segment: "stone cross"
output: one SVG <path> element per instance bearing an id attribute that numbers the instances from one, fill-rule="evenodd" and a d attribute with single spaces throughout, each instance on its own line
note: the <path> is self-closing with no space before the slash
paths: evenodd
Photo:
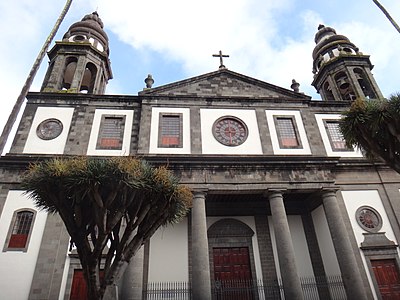
<path id="1" fill-rule="evenodd" d="M 223 57 L 229 57 L 229 55 L 223 55 L 221 50 L 220 49 L 219 54 L 214 54 L 211 56 L 215 57 L 219 57 L 220 59 L 220 64 L 219 68 L 222 69 L 220 68 L 225 68 L 224 64 L 223 63 Z"/>

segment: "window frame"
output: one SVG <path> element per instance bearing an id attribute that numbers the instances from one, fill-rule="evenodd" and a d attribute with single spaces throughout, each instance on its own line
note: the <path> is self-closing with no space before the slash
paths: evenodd
<path id="1" fill-rule="evenodd" d="M 343 147 L 345 148 L 339 148 L 333 145 L 335 143 L 332 137 L 332 135 L 328 127 L 329 122 L 330 123 L 334 123 L 339 125 L 340 124 L 340 120 L 330 119 L 323 119 L 323 123 L 327 133 L 328 139 L 330 143 L 331 149 L 334 152 L 351 152 L 355 150 L 349 148 L 346 146 L 346 142 L 344 138 L 339 129 L 338 133 L 341 135 L 345 146 Z"/>
<path id="2" fill-rule="evenodd" d="M 275 123 L 275 128 L 277 136 L 280 149 L 302 149 L 303 147 L 299 132 L 297 126 L 296 120 L 294 115 L 273 115 L 274 125 Z M 281 133 L 278 124 L 278 120 L 280 119 L 286 119 L 290 120 L 293 127 L 294 132 L 297 143 L 297 145 L 295 146 L 285 146 L 282 141 L 282 131 Z"/>
<path id="3" fill-rule="evenodd" d="M 307 133 L 304 124 L 301 110 L 265 110 L 266 119 L 269 132 L 269 136 L 271 140 L 273 153 L 275 155 L 310 155 L 312 154 Z M 278 132 L 276 127 L 274 118 L 275 116 L 290 117 L 293 119 L 293 122 L 297 132 L 297 135 L 300 146 L 295 148 L 282 148 L 279 142 Z"/>
<path id="4" fill-rule="evenodd" d="M 9 227 L 9 228 L 5 241 L 3 252 L 14 251 L 18 251 L 27 252 L 30 242 L 37 213 L 37 211 L 33 209 L 29 208 L 22 208 L 14 211 L 11 220 Z M 29 230 L 24 247 L 10 247 L 10 242 L 13 235 L 14 228 L 16 224 L 17 220 L 17 215 L 23 212 L 28 212 L 33 213 L 33 214 Z"/>
<path id="5" fill-rule="evenodd" d="M 359 158 L 363 157 L 362 153 L 361 153 L 360 149 L 356 148 L 354 149 L 350 149 L 346 151 L 333 151 L 328 132 L 324 122 L 325 120 L 331 121 L 331 120 L 340 122 L 342 115 L 338 113 L 332 113 L 321 112 L 313 114 L 317 124 L 318 128 L 326 153 L 327 157 L 348 157 Z"/>
<path id="6" fill-rule="evenodd" d="M 160 112 L 159 114 L 158 129 L 158 147 L 161 148 L 183 148 L 183 113 L 173 112 Z M 178 117 L 179 119 L 179 142 L 176 144 L 169 144 L 163 143 L 163 138 L 165 137 L 163 134 L 163 118 L 165 118 L 166 117 Z"/>
<path id="7" fill-rule="evenodd" d="M 99 108 L 95 109 L 91 127 L 90 132 L 89 140 L 87 148 L 86 155 L 101 156 L 128 156 L 131 151 L 131 141 L 133 137 L 132 131 L 136 109 L 125 110 L 123 109 L 110 109 Z M 97 144 L 100 131 L 101 120 L 103 115 L 125 116 L 125 124 L 124 128 L 123 135 L 122 149 L 119 150 L 97 149 Z"/>
<path id="8" fill-rule="evenodd" d="M 126 123 L 126 115 L 110 114 L 102 114 L 99 129 L 98 136 L 97 134 L 96 150 L 122 150 Z M 119 130 L 119 136 L 118 149 L 116 146 L 115 148 L 109 147 L 105 147 L 101 145 L 101 141 L 104 137 L 105 126 L 106 119 L 117 119 L 117 118 L 122 120 L 122 124 L 120 129 Z"/>

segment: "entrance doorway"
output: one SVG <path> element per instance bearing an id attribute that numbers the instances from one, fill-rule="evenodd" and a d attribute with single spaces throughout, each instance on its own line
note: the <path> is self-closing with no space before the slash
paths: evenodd
<path id="1" fill-rule="evenodd" d="M 380 260 L 371 260 L 372 267 L 379 289 L 379 291 L 383 300 L 395 300 L 400 299 L 400 276 L 395 259 L 384 259 Z"/>
<path id="2" fill-rule="evenodd" d="M 247 247 L 226 247 L 224 248 L 213 248 L 214 275 L 216 292 L 216 299 L 227 300 L 247 300 L 254 299 L 253 294 L 253 285 L 250 265 L 249 248 Z"/>
<path id="3" fill-rule="evenodd" d="M 232 247 L 230 248 L 213 248 L 214 274 L 215 280 L 225 281 L 230 280 L 245 280 L 247 281 L 252 279 L 251 276 L 250 264 L 249 251 L 248 247 Z"/>
<path id="4" fill-rule="evenodd" d="M 75 269 L 73 275 L 71 290 L 70 296 L 70 300 L 86 300 L 87 298 L 87 285 L 84 276 L 83 270 L 79 269 Z M 104 279 L 104 271 L 100 269 L 100 279 Z"/>

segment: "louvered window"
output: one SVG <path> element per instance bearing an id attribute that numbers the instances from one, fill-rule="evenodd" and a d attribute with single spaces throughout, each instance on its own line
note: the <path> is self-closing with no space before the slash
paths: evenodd
<path id="1" fill-rule="evenodd" d="M 102 117 L 98 139 L 96 149 L 117 150 L 122 150 L 123 137 L 125 125 L 125 116 L 103 115 Z"/>
<path id="2" fill-rule="evenodd" d="M 275 122 L 280 148 L 299 148 L 300 146 L 298 135 L 295 125 L 294 121 L 294 117 L 288 116 L 290 117 L 280 117 L 276 116 L 275 118 Z"/>
<path id="3" fill-rule="evenodd" d="M 159 147 L 174 148 L 178 148 L 182 147 L 182 114 L 160 114 L 159 125 Z"/>

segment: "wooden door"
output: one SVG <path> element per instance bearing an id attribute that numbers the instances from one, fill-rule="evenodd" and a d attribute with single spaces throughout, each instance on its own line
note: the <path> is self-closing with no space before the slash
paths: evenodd
<path id="1" fill-rule="evenodd" d="M 73 278 L 72 283 L 71 289 L 70 300 L 86 300 L 87 298 L 87 286 L 84 277 L 83 270 L 74 270 Z"/>
<path id="2" fill-rule="evenodd" d="M 70 296 L 70 300 L 86 300 L 87 298 L 87 286 L 86 282 L 84 278 L 83 270 L 75 269 L 74 271 L 72 283 Z M 100 280 L 104 278 L 104 271 L 100 269 Z"/>
<path id="3" fill-rule="evenodd" d="M 374 273 L 379 289 L 379 291 L 383 300 L 395 300 L 400 299 L 400 276 L 396 261 L 395 259 L 385 259 L 383 260 L 371 260 L 372 270 L 373 268 Z"/>
<path id="4" fill-rule="evenodd" d="M 213 248 L 214 273 L 215 283 L 216 299 L 231 300 L 244 300 L 253 299 L 253 285 L 251 273 L 249 253 L 248 247 L 233 247 L 229 248 Z"/>

